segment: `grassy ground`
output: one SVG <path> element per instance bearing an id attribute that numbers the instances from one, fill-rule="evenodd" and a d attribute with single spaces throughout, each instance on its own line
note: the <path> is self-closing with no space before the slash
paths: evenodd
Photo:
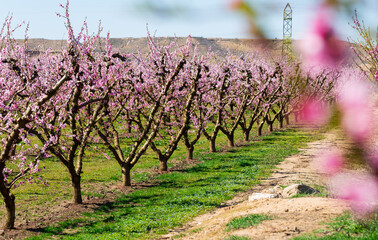
<path id="1" fill-rule="evenodd" d="M 230 222 L 226 224 L 226 231 L 231 231 L 231 230 L 248 228 L 249 227 L 258 225 L 260 223 L 265 220 L 271 220 L 272 218 L 271 216 L 259 214 L 253 214 L 245 217 L 236 218 L 234 219 Z"/>
<path id="2" fill-rule="evenodd" d="M 252 240 L 250 238 L 241 236 L 231 236 L 224 239 L 225 240 Z"/>
<path id="3" fill-rule="evenodd" d="M 378 213 L 369 220 L 359 220 L 355 218 L 348 213 L 346 213 L 341 216 L 336 218 L 333 222 L 325 224 L 327 225 L 325 229 L 321 229 L 316 231 L 316 233 L 295 238 L 293 239 L 297 240 L 316 240 L 314 239 L 330 240 L 358 239 L 373 240 L 378 239 Z M 321 237 L 317 237 L 317 233 L 328 236 Z"/>
<path id="4" fill-rule="evenodd" d="M 193 217 L 219 206 L 224 202 L 232 198 L 237 193 L 251 188 L 254 184 L 258 183 L 260 178 L 268 176 L 274 166 L 286 157 L 298 152 L 298 148 L 305 146 L 305 143 L 317 139 L 319 136 L 293 130 L 286 130 L 272 133 L 243 146 L 215 153 L 207 153 L 207 141 L 202 141 L 197 149 L 195 157 L 201 162 L 197 165 L 184 170 L 154 176 L 151 180 L 151 174 L 143 170 L 157 167 L 157 163 L 152 154 L 146 154 L 134 172 L 134 180 L 141 181 L 147 178 L 151 181 L 156 182 L 154 186 L 132 192 L 126 195 L 122 195 L 115 201 L 103 206 L 93 213 L 85 213 L 81 218 L 63 222 L 42 229 L 40 235 L 30 239 L 47 239 L 51 238 L 76 239 L 151 239 L 183 224 Z M 58 164 L 52 164 L 54 171 L 47 169 L 45 178 L 51 183 L 49 188 L 38 189 L 34 186 L 29 188 L 19 188 L 22 193 L 18 199 L 33 199 L 33 204 L 38 201 L 53 204 L 58 200 L 69 198 L 70 190 L 67 175 L 60 172 L 65 170 Z M 84 195 L 102 195 L 89 188 L 94 184 L 116 184 L 120 179 L 119 169 L 114 161 L 105 160 L 102 156 L 94 151 L 85 165 L 83 183 Z M 183 159 L 185 155 L 185 150 L 181 147 L 173 158 L 177 160 Z M 226 141 L 223 135 L 219 137 L 218 146 L 222 146 Z M 58 190 L 57 196 L 51 193 Z M 104 167 L 99 169 L 99 165 Z"/>

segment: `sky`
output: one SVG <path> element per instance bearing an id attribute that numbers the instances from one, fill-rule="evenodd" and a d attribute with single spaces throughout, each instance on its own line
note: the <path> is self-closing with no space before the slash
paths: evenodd
<path id="1" fill-rule="evenodd" d="M 248 27 L 246 19 L 241 14 L 230 9 L 229 4 L 230 0 L 120 0 L 70 0 L 70 17 L 76 33 L 86 18 L 91 32 L 97 32 L 100 19 L 104 37 L 109 31 L 112 38 L 135 37 L 146 37 L 147 27 L 154 36 L 172 36 L 185 37 L 189 35 L 194 37 L 221 38 L 249 38 L 253 37 L 247 31 Z M 60 3 L 65 4 L 65 0 L 0 0 L 0 20 L 2 21 L 8 16 L 13 16 L 13 24 L 15 25 L 24 21 L 29 23 L 28 37 L 33 38 L 40 38 L 61 40 L 67 37 L 63 19 L 58 17 L 55 13 L 63 13 L 63 9 L 59 7 Z M 282 20 L 283 9 L 288 1 L 291 5 L 293 10 L 293 39 L 300 39 L 304 37 L 309 23 L 313 17 L 316 7 L 321 0 L 251 0 L 259 11 L 259 20 L 269 38 L 282 38 Z M 359 0 L 362 1 L 354 6 L 358 11 L 360 20 L 364 20 L 366 26 L 370 26 L 374 35 L 378 25 L 378 0 Z M 349 37 L 356 38 L 356 34 L 348 23 L 352 21 L 352 13 L 342 12 L 334 23 L 341 39 Z M 21 29 L 14 33 L 14 38 L 23 38 L 25 34 Z"/>

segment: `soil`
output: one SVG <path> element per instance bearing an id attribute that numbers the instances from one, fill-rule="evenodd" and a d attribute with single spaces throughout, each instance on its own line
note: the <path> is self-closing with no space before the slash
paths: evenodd
<path id="1" fill-rule="evenodd" d="M 330 133 L 322 140 L 310 143 L 305 149 L 301 149 L 300 153 L 294 156 L 289 157 L 283 161 L 269 178 L 262 181 L 259 185 L 247 192 L 241 193 L 233 199 L 225 203 L 224 207 L 215 210 L 209 213 L 199 216 L 189 223 L 181 228 L 173 230 L 168 234 L 158 239 L 183 239 L 210 240 L 223 239 L 233 235 L 248 237 L 252 239 L 288 239 L 306 233 L 311 233 L 315 230 L 324 227 L 322 223 L 327 222 L 341 214 L 348 209 L 347 205 L 339 200 L 329 197 L 327 193 L 327 188 L 326 179 L 316 171 L 313 162 L 314 158 L 330 146 L 346 147 L 348 144 L 334 133 Z M 252 214 L 263 214 L 272 216 L 272 220 L 268 220 L 264 221 L 257 226 L 241 230 L 225 231 L 225 225 L 233 219 L 239 217 L 245 216 Z M 282 198 L 282 188 L 297 183 L 305 184 L 312 187 L 321 188 L 325 197 L 312 196 L 296 198 Z M 280 198 L 254 200 L 249 202 L 247 197 L 253 193 L 272 193 L 279 194 Z"/>

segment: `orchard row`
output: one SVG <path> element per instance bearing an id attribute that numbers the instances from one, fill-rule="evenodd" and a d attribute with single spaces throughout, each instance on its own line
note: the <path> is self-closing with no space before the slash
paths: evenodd
<path id="1" fill-rule="evenodd" d="M 149 54 L 145 55 L 121 54 L 111 48 L 108 37 L 103 51 L 98 49 L 99 34 L 89 36 L 85 23 L 79 35 L 74 36 L 66 7 L 66 24 L 68 31 L 67 47 L 57 54 L 48 51 L 38 56 L 29 56 L 27 41 L 19 45 L 11 36 L 10 20 L 7 20 L 1 33 L 0 74 L 0 136 L 2 140 L 0 150 L 0 189 L 6 208 L 6 216 L 3 228 L 13 228 L 15 220 L 15 197 L 11 190 L 20 185 L 20 179 L 28 180 L 31 174 L 39 172 L 39 162 L 49 155 L 55 156 L 66 168 L 72 182 L 74 203 L 82 204 L 81 183 L 83 163 L 88 146 L 95 141 L 103 143 L 112 154 L 111 158 L 119 163 L 124 186 L 131 186 L 130 172 L 147 149 L 151 148 L 160 162 L 160 171 L 167 171 L 167 163 L 181 140 L 185 144 L 188 159 L 192 159 L 195 146 L 202 134 L 208 139 L 211 153 L 216 151 L 216 139 L 219 132 L 225 134 L 231 147 L 235 146 L 235 130 L 240 127 L 247 142 L 253 126 L 257 126 L 259 136 L 265 124 L 273 131 L 273 124 L 278 121 L 281 128 L 292 113 L 297 119 L 306 102 L 316 100 L 333 101 L 333 84 L 340 74 L 335 71 L 320 71 L 304 72 L 299 65 L 293 61 L 268 62 L 254 54 L 242 56 L 227 56 L 224 60 L 216 59 L 211 51 L 206 55 L 198 54 L 190 36 L 184 46 L 178 47 L 173 43 L 169 45 L 161 45 L 148 35 Z M 122 143 L 125 138 L 132 143 L 125 149 Z"/>

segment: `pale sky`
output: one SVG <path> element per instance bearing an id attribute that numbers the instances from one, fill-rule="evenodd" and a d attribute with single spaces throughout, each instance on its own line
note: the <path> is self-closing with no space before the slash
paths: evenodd
<path id="1" fill-rule="evenodd" d="M 151 33 L 157 36 L 180 36 L 235 38 L 250 38 L 247 28 L 247 24 L 243 16 L 236 12 L 230 10 L 228 5 L 231 0 L 116 0 L 71 0 L 70 5 L 71 20 L 77 32 L 86 18 L 91 32 L 97 31 L 99 21 L 101 20 L 103 29 L 103 37 L 110 31 L 110 36 L 115 38 L 128 37 L 146 37 L 146 23 Z M 24 21 L 30 23 L 29 38 L 65 39 L 66 35 L 64 20 L 56 16 L 57 12 L 63 13 L 58 3 L 65 4 L 65 0 L 0 0 L 0 19 L 3 21 L 7 15 L 12 15 L 14 24 Z M 284 7 L 288 1 L 293 9 L 293 37 L 297 39 L 302 38 L 309 23 L 314 14 L 315 7 L 320 0 L 253 0 L 260 11 L 260 19 L 269 38 L 282 38 L 282 14 Z M 362 2 L 354 6 L 358 10 L 360 19 L 375 32 L 378 24 L 378 0 L 361 0 Z M 352 21 L 351 15 L 344 12 L 339 17 L 335 25 L 341 38 L 345 39 L 349 36 L 356 37 L 355 32 L 347 23 Z M 15 38 L 23 38 L 25 32 L 19 31 L 14 34 Z"/>

